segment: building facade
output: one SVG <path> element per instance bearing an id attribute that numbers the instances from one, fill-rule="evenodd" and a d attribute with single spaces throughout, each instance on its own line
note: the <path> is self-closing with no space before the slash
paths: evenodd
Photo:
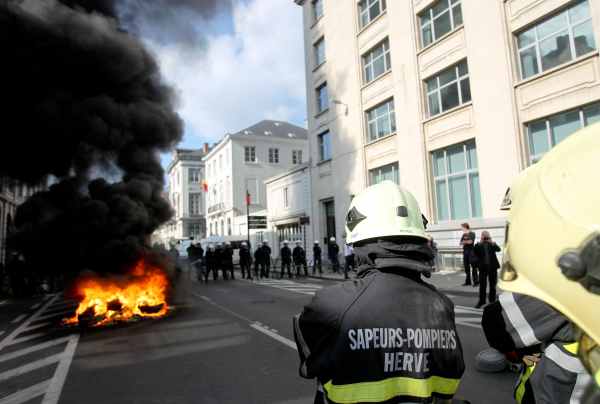
<path id="1" fill-rule="evenodd" d="M 316 218 L 315 232 L 318 237 L 343 236 L 344 216 L 353 195 L 371 184 L 387 179 L 394 181 L 413 192 L 431 223 L 429 228 L 450 266 L 459 253 L 460 222 L 470 222 L 475 231 L 487 229 L 502 243 L 505 219 L 498 207 L 508 186 L 519 172 L 535 162 L 554 145 L 581 127 L 600 119 L 600 60 L 597 49 L 600 38 L 600 0 L 410 0 L 406 1 L 374 0 L 347 1 L 327 0 L 294 0 L 303 7 L 306 59 L 309 142 L 311 150 L 313 208 Z"/>
<path id="2" fill-rule="evenodd" d="M 203 149 L 198 150 L 176 149 L 173 153 L 172 160 L 167 169 L 168 181 L 168 189 L 167 198 L 174 211 L 173 218 L 159 229 L 160 239 L 174 240 L 190 238 L 199 239 L 206 237 L 205 205 L 206 195 L 203 191 L 202 181 L 205 176 L 203 158 L 209 151 L 209 145 L 205 143 Z"/>
<path id="3" fill-rule="evenodd" d="M 265 120 L 234 134 L 228 134 L 203 158 L 206 169 L 206 178 L 208 189 L 206 211 L 208 236 L 230 236 L 247 234 L 246 215 L 246 191 L 251 195 L 249 208 L 251 215 L 267 209 L 267 197 L 264 181 L 303 163 L 308 155 L 307 136 L 306 129 L 285 122 Z"/>
<path id="4" fill-rule="evenodd" d="M 295 241 L 300 241 L 307 252 L 309 259 L 311 258 L 314 239 L 311 223 L 311 190 L 310 171 L 308 163 L 265 181 L 268 212 L 268 228 L 274 239 L 274 245 L 279 246 L 286 240 L 290 241 L 292 249 Z M 279 249 L 275 249 L 273 257 L 279 257 Z"/>

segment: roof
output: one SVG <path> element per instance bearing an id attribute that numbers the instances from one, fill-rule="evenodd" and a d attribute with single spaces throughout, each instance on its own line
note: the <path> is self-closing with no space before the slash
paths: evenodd
<path id="1" fill-rule="evenodd" d="M 306 129 L 283 121 L 263 120 L 254 125 L 244 129 L 236 133 L 229 135 L 233 138 L 237 138 L 252 135 L 262 137 L 280 138 L 289 139 L 302 139 L 306 140 L 308 137 L 308 133 Z"/>
<path id="2" fill-rule="evenodd" d="M 178 161 L 202 161 L 202 158 L 206 155 L 202 149 L 178 149 L 180 148 L 174 150 L 172 155 L 172 159 L 167 168 L 167 172 L 170 172 L 171 170 Z"/>

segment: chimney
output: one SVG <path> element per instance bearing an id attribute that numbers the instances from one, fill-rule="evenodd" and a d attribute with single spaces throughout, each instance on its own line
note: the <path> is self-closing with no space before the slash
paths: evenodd
<path id="1" fill-rule="evenodd" d="M 208 143 L 204 143 L 203 148 L 203 154 L 208 154 L 209 150 L 209 145 Z"/>

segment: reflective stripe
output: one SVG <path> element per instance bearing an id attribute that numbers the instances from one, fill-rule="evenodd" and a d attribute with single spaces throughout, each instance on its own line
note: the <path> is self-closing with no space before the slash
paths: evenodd
<path id="1" fill-rule="evenodd" d="M 563 345 L 563 348 L 569 352 L 574 355 L 577 355 L 578 353 L 579 343 L 577 342 L 573 342 L 575 343 L 567 344 Z"/>
<path id="2" fill-rule="evenodd" d="M 595 380 L 597 384 L 599 388 L 600 386 L 600 369 L 597 373 L 596 371 Z"/>
<path id="3" fill-rule="evenodd" d="M 521 310 L 517 304 L 512 293 L 505 292 L 499 295 L 499 300 L 511 324 L 519 336 L 525 347 L 538 344 L 542 343 L 536 338 L 533 330 L 528 322 L 525 318 Z"/>
<path id="4" fill-rule="evenodd" d="M 517 388 L 515 390 L 515 399 L 517 404 L 521 404 L 526 391 L 526 385 L 535 368 L 535 364 L 531 366 L 526 366 L 524 372 L 521 374 Z"/>
<path id="5" fill-rule="evenodd" d="M 577 374 L 577 378 L 571 394 L 569 404 L 580 404 L 582 397 L 588 384 L 591 380 L 591 376 L 587 373 Z"/>
<path id="6" fill-rule="evenodd" d="M 555 363 L 560 367 L 570 372 L 579 374 L 582 373 L 586 373 L 582 363 L 576 356 L 572 356 L 564 352 L 555 344 L 550 344 L 543 353 L 545 357 L 551 360 Z"/>
<path id="7" fill-rule="evenodd" d="M 461 380 L 436 376 L 432 376 L 425 379 L 418 379 L 406 377 L 396 377 L 374 382 L 366 382 L 343 385 L 335 385 L 330 381 L 324 385 L 325 390 L 329 399 L 336 403 L 379 402 L 384 402 L 398 396 L 405 396 L 423 398 L 431 397 L 432 393 L 437 393 L 451 396 L 455 394 Z"/>

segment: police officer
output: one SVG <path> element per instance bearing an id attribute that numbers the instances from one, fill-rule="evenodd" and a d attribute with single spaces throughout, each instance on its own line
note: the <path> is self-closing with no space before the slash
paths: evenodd
<path id="1" fill-rule="evenodd" d="M 291 270 L 292 256 L 292 252 L 289 246 L 289 242 L 284 239 L 283 246 L 280 251 L 281 265 L 280 279 L 282 279 L 284 275 L 285 268 L 287 268 L 287 273 L 289 278 L 292 278 Z"/>
<path id="2" fill-rule="evenodd" d="M 264 250 L 262 249 L 262 245 L 255 250 L 254 255 L 254 267 L 255 277 L 256 279 L 260 279 L 264 277 L 262 271 L 262 270 L 264 263 Z"/>
<path id="3" fill-rule="evenodd" d="M 322 250 L 319 244 L 319 240 L 315 240 L 313 247 L 313 268 L 312 272 L 314 276 L 318 267 L 319 274 L 323 275 L 322 274 Z"/>
<path id="4" fill-rule="evenodd" d="M 246 242 L 242 242 L 240 247 L 239 254 L 239 261 L 243 279 L 248 279 L 252 280 L 251 268 L 252 262 L 252 257 L 250 251 Z"/>
<path id="5" fill-rule="evenodd" d="M 195 269 L 198 281 L 202 281 L 202 263 L 203 259 L 204 251 L 199 243 L 191 243 L 187 250 L 189 263 L 191 267 Z"/>
<path id="6" fill-rule="evenodd" d="M 304 272 L 305 276 L 308 276 L 308 272 L 306 264 L 306 253 L 304 249 L 301 244 L 301 241 L 297 240 L 296 245 L 293 251 L 293 257 L 294 265 L 296 269 L 296 276 L 300 278 L 300 273 L 301 267 L 304 267 Z"/>
<path id="7" fill-rule="evenodd" d="M 447 297 L 422 280 L 422 276 L 430 276 L 432 252 L 428 245 L 423 218 L 415 198 L 389 180 L 367 188 L 354 198 L 346 217 L 347 241 L 353 245 L 362 265 L 359 269 L 357 279 L 320 290 L 303 312 L 294 318 L 294 333 L 300 357 L 300 375 L 306 378 L 317 378 L 319 386 L 315 403 L 374 403 L 429 402 L 452 399 L 458 388 L 464 369 L 462 349 L 454 321 L 454 305 Z"/>
<path id="8" fill-rule="evenodd" d="M 205 280 L 208 281 L 208 276 L 211 271 L 213 275 L 213 280 L 218 280 L 218 276 L 217 257 L 215 248 L 213 244 L 209 244 L 209 245 L 205 255 L 205 266 L 206 264 Z"/>
<path id="9" fill-rule="evenodd" d="M 331 237 L 329 241 L 328 248 L 328 257 L 330 261 L 331 265 L 331 268 L 334 273 L 337 273 L 339 270 L 339 247 L 337 244 L 335 237 Z"/>
<path id="10" fill-rule="evenodd" d="M 234 274 L 233 257 L 233 250 L 231 246 L 231 242 L 226 241 L 221 254 L 222 266 L 225 280 L 229 279 L 229 275 L 233 281 L 235 278 Z"/>
<path id="11" fill-rule="evenodd" d="M 600 126 L 592 125 L 567 138 L 545 155 L 540 161 L 523 172 L 512 185 L 502 205 L 510 209 L 506 235 L 506 240 L 499 286 L 507 291 L 528 295 L 547 303 L 570 320 L 574 328 L 574 344 L 543 345 L 541 356 L 531 377 L 537 373 L 544 358 L 549 359 L 545 368 L 546 378 L 553 378 L 552 390 L 544 391 L 543 401 L 538 401 L 538 390 L 533 387 L 536 402 L 567 403 L 571 402 L 600 403 L 600 316 L 597 311 L 600 306 L 600 207 L 600 192 L 598 188 L 598 159 L 600 155 Z M 564 380 L 559 377 L 569 374 L 563 370 L 578 374 L 575 386 L 585 382 L 581 376 L 582 364 L 592 376 L 588 389 L 581 398 L 572 395 L 577 393 L 573 390 L 570 397 L 565 390 Z M 573 360 L 576 352 L 581 359 L 581 363 Z"/>
<path id="12" fill-rule="evenodd" d="M 216 245 L 216 246 L 214 254 L 215 258 L 215 265 L 217 273 L 222 270 L 223 279 L 227 281 L 227 276 L 226 272 L 223 267 L 223 244 L 219 242 Z"/>
<path id="13" fill-rule="evenodd" d="M 272 251 L 268 244 L 268 240 L 264 240 L 261 247 L 262 252 L 261 269 L 261 276 L 264 278 L 269 278 L 270 276 L 271 257 Z"/>

